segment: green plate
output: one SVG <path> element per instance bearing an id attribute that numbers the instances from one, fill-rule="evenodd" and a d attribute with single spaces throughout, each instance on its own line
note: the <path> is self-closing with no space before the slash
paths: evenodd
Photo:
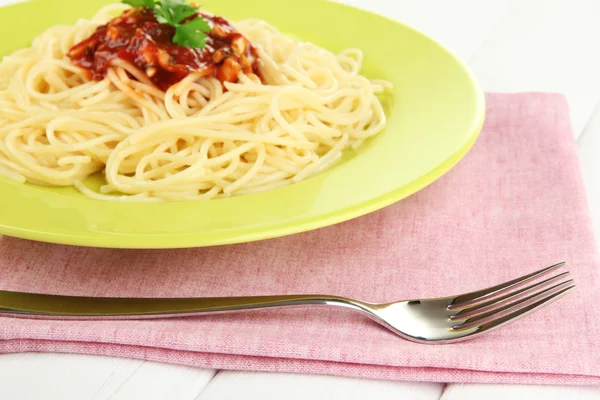
<path id="1" fill-rule="evenodd" d="M 306 181 L 258 194 L 201 202 L 154 203 L 146 204 L 106 202 L 88 199 L 71 188 L 52 189 L 0 179 L 0 233 L 40 241 L 88 246 L 130 248 L 169 248 L 217 245 L 252 241 L 296 233 L 333 224 L 369 213 L 398 201 L 432 183 L 460 160 L 474 143 L 482 127 L 485 110 L 483 93 L 465 64 L 435 41 L 407 26 L 355 8 L 321 0 L 286 1 L 258 0 L 206 0 L 201 2 L 206 9 L 234 20 L 251 17 L 267 20 L 284 32 L 335 51 L 350 47 L 362 48 L 365 55 L 364 73 L 370 77 L 387 79 L 394 84 L 393 93 L 384 100 L 389 120 L 386 130 L 354 152 L 347 154 L 342 162 L 328 171 Z M 18 48 L 28 46 L 33 38 L 51 25 L 75 22 L 80 17 L 90 18 L 101 6 L 112 2 L 104 0 L 39 0 L 0 9 L 0 54 L 5 55 Z"/>

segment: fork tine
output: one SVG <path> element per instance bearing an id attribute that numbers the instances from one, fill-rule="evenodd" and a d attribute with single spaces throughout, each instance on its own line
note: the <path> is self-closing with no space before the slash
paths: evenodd
<path id="1" fill-rule="evenodd" d="M 448 310 L 457 310 L 478 305 L 490 299 L 502 294 L 515 287 L 543 276 L 565 265 L 565 262 L 561 262 L 540 270 L 501 284 L 484 289 L 472 292 L 458 296 L 453 300 L 452 304 L 448 306 Z"/>
<path id="2" fill-rule="evenodd" d="M 479 334 L 515 321 L 536 311 L 540 308 L 564 296 L 574 289 L 576 285 L 573 285 L 566 288 L 535 302 L 534 303 L 498 318 L 484 323 L 478 326 L 478 330 L 472 334 Z"/>
<path id="3" fill-rule="evenodd" d="M 475 306 L 465 308 L 455 315 L 450 316 L 450 320 L 466 320 L 485 313 L 506 304 L 513 300 L 532 293 L 538 293 L 540 288 L 541 289 L 566 277 L 571 273 L 567 271 L 543 281 L 530 285 L 522 289 L 512 291 L 505 295 Z"/>
<path id="4" fill-rule="evenodd" d="M 575 286 L 573 280 L 568 280 L 531 295 L 525 298 L 508 304 L 478 316 L 468 319 L 463 323 L 453 327 L 454 330 L 465 330 L 484 325 L 496 320 L 501 319 L 505 316 L 518 312 L 523 309 L 527 309 L 532 304 L 536 304 L 541 301 L 554 296 L 557 293 L 573 289 Z"/>

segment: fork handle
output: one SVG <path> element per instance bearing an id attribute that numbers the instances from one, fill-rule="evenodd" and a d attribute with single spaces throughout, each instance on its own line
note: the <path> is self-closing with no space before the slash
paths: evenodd
<path id="1" fill-rule="evenodd" d="M 145 319 L 193 316 L 217 313 L 226 313 L 269 308 L 325 305 L 345 308 L 370 313 L 371 308 L 369 304 L 348 298 L 322 295 L 293 295 L 234 297 L 184 298 L 116 298 L 67 296 L 4 291 L 0 291 L 0 315 L 7 316 L 29 318 L 55 319 Z"/>

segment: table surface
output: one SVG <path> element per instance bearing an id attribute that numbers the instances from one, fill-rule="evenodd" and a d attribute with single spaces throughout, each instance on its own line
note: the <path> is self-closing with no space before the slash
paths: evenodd
<path id="1" fill-rule="evenodd" d="M 469 64 L 487 92 L 516 92 L 531 91 L 560 92 L 566 95 L 570 104 L 573 130 L 577 140 L 583 173 L 596 232 L 600 232 L 600 157 L 593 157 L 600 154 L 600 0 L 339 0 L 346 3 L 372 10 L 409 24 L 435 38 L 453 50 Z M 219 371 L 116 358 L 59 354 L 29 354 L 0 355 L 0 399 L 112 399 L 168 399 L 172 400 L 253 399 L 319 399 L 342 398 L 347 400 L 368 398 L 387 399 L 451 400 L 488 399 L 600 399 L 600 387 L 568 387 L 497 385 L 446 385 L 442 383 L 415 383 L 361 380 L 337 377 Z M 0 5 L 7 4 L 15 0 L 0 0 Z"/>

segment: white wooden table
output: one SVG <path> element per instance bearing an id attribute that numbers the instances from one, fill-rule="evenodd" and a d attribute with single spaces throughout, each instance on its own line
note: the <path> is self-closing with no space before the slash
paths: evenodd
<path id="1" fill-rule="evenodd" d="M 375 11 L 409 24 L 434 37 L 452 49 L 470 64 L 485 90 L 501 92 L 538 91 L 563 92 L 568 98 L 571 108 L 573 130 L 578 142 L 580 157 L 596 232 L 600 232 L 600 0 L 339 0 L 347 3 Z M 557 387 L 481 385 L 446 385 L 442 383 L 410 383 L 364 380 L 332 377 L 258 373 L 243 373 L 192 368 L 133 360 L 102 357 L 53 354 L 0 355 L 0 399 L 86 399 L 103 400 L 137 399 L 202 400 L 225 399 L 372 399 L 466 400 L 473 399 L 600 399 L 600 387 Z M 1 5 L 15 0 L 0 0 Z"/>

